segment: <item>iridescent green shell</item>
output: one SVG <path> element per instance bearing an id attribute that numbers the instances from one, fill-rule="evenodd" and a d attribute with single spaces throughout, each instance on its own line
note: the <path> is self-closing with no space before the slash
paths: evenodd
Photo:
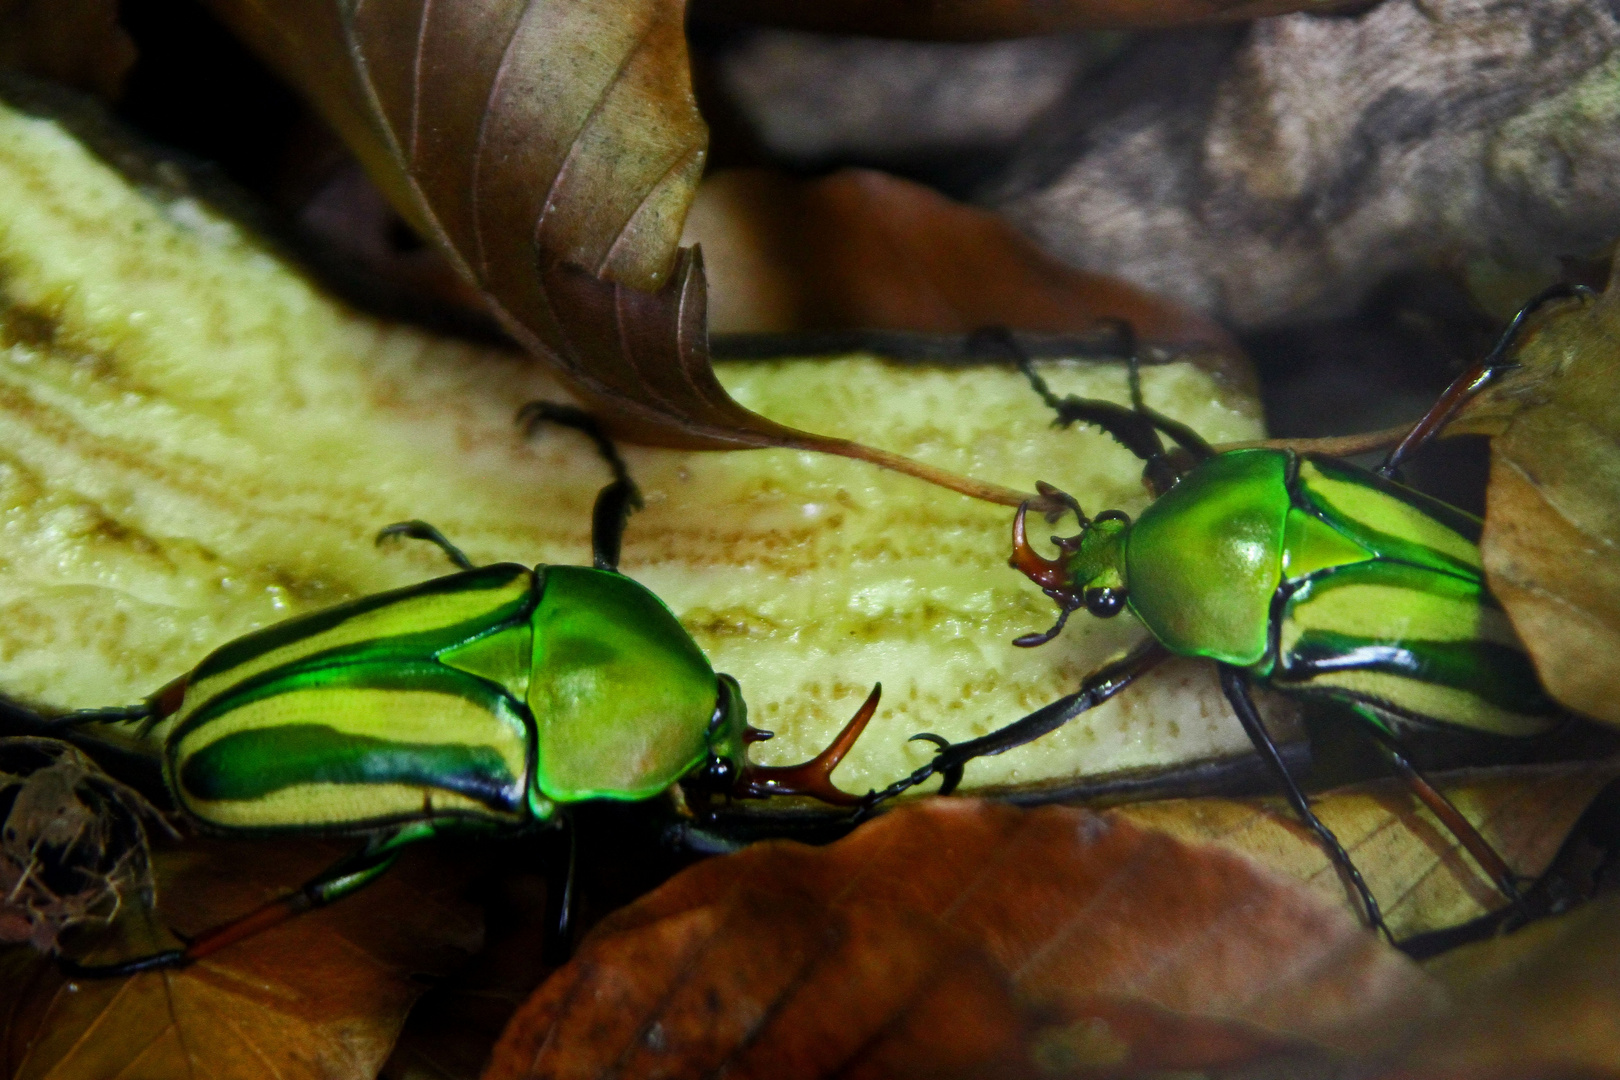
<path id="1" fill-rule="evenodd" d="M 163 723 L 166 768 L 172 789 L 185 811 L 214 829 L 356 831 L 411 821 L 459 818 L 495 824 L 547 816 L 554 804 L 590 798 L 643 799 L 659 793 L 703 760 L 717 692 L 716 677 L 700 650 L 663 604 L 642 586 L 616 573 L 579 567 L 500 564 L 365 598 L 267 628 L 228 644 L 204 660 L 189 677 L 178 710 Z"/>
<path id="2" fill-rule="evenodd" d="M 1368 704 L 1387 712 L 1502 734 L 1527 736 L 1547 729 L 1560 711 L 1542 692 L 1529 658 L 1485 581 L 1478 548 L 1480 522 L 1455 508 L 1336 459 L 1257 448 L 1220 454 L 1195 468 L 1143 512 L 1124 539 L 1124 573 L 1131 610 L 1170 651 L 1240 666 L 1279 689 Z"/>

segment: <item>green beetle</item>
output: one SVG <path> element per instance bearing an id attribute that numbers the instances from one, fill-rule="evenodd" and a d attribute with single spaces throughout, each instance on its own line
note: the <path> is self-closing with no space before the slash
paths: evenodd
<path id="1" fill-rule="evenodd" d="M 1064 426 L 1077 421 L 1096 424 L 1145 461 L 1144 480 L 1156 497 L 1134 522 L 1117 510 L 1088 518 L 1074 499 L 1044 483 L 1041 492 L 1077 515 L 1081 533 L 1056 539 L 1060 557 L 1048 560 L 1031 547 L 1026 534 L 1027 502 L 1014 517 L 1012 565 L 1034 580 L 1061 610 L 1052 629 L 1017 639 L 1018 646 L 1037 646 L 1055 637 L 1074 610 L 1108 619 L 1128 609 L 1151 635 L 1124 657 L 1087 676 L 1078 691 L 985 736 L 953 745 L 924 733 L 941 750 L 929 764 L 867 800 L 871 806 L 937 774 L 953 791 L 967 761 L 1022 746 L 1108 699 L 1171 655 L 1209 658 L 1218 668 L 1222 689 L 1254 745 L 1287 791 L 1290 802 L 1355 888 L 1370 924 L 1389 935 L 1376 901 L 1339 841 L 1313 813 L 1261 722 L 1249 686 L 1335 701 L 1356 714 L 1385 757 L 1509 898 L 1517 898 L 1515 876 L 1486 840 L 1412 765 L 1396 734 L 1400 722 L 1415 721 L 1517 737 L 1542 735 L 1565 715 L 1543 692 L 1528 656 L 1483 576 L 1479 519 L 1390 479 L 1399 463 L 1440 431 L 1465 401 L 1513 365 L 1503 360 L 1528 316 L 1543 303 L 1586 291 L 1555 286 L 1525 306 L 1487 357 L 1455 382 L 1374 473 L 1331 457 L 1273 449 L 1243 449 L 1217 453 L 1197 433 L 1143 405 L 1130 330 L 1125 327 L 1132 405 L 1054 396 L 1020 353 L 1021 368 Z M 1178 445 L 1167 452 L 1161 433 Z"/>
<path id="2" fill-rule="evenodd" d="M 386 872 L 404 846 L 448 831 L 518 831 L 560 817 L 569 805 L 588 800 L 646 800 L 682 783 L 696 799 L 802 794 L 842 806 L 860 801 L 832 785 L 830 776 L 877 708 L 879 686 L 825 752 L 796 767 L 762 767 L 748 761 L 747 745 L 771 735 L 751 727 L 737 680 L 715 672 L 692 638 L 655 594 L 616 570 L 623 525 L 639 497 L 611 443 L 578 410 L 537 402 L 524 416 L 578 426 L 594 439 L 616 474 L 595 503 L 592 566 L 474 565 L 430 525 L 411 521 L 388 527 L 377 537 L 408 536 L 437 543 L 461 572 L 288 620 L 226 644 L 139 706 L 71 713 L 60 722 L 140 722 L 142 733 L 161 746 L 164 778 L 177 806 L 204 831 L 231 835 L 312 834 L 364 836 L 364 846 L 290 895 L 193 939 L 186 947 L 103 967 L 65 966 L 76 975 L 116 975 L 189 963 L 284 919 L 349 895 Z"/>

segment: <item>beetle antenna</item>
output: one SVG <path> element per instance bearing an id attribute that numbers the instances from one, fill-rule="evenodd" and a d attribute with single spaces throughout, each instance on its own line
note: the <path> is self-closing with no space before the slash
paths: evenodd
<path id="1" fill-rule="evenodd" d="M 814 758 L 795 766 L 780 767 L 745 764 L 732 791 L 734 797 L 761 798 L 777 795 L 808 795 L 830 804 L 842 806 L 855 806 L 863 803 L 863 797 L 852 795 L 836 787 L 831 780 L 831 775 L 857 741 L 875 712 L 881 696 L 881 683 L 877 683 L 856 713 L 827 747 Z"/>
<path id="2" fill-rule="evenodd" d="M 1055 524 L 1065 509 L 1072 511 L 1077 519 L 1079 526 L 1083 529 L 1089 524 L 1089 520 L 1075 497 L 1044 481 L 1036 481 L 1037 490 L 1055 509 L 1049 510 L 1046 515 L 1049 523 Z"/>
<path id="3" fill-rule="evenodd" d="M 1040 646 L 1055 638 L 1062 631 L 1069 617 L 1077 608 L 1065 604 L 1060 607 L 1060 614 L 1053 626 L 1044 632 L 1033 632 L 1014 639 L 1012 644 L 1018 647 L 1029 648 Z"/>

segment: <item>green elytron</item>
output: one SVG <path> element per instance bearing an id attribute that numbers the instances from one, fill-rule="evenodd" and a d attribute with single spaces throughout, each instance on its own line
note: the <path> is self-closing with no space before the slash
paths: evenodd
<path id="1" fill-rule="evenodd" d="M 593 523 L 595 566 L 500 564 L 478 568 L 428 524 L 412 521 L 389 527 L 377 539 L 400 535 L 436 542 L 461 570 L 445 577 L 364 598 L 263 629 L 225 645 L 139 706 L 72 713 L 63 722 L 137 722 L 161 747 L 165 780 L 179 809 L 205 831 L 243 836 L 292 833 L 362 836 L 362 848 L 283 899 L 191 940 L 187 947 L 104 967 L 65 966 L 76 975 L 113 975 L 184 965 L 286 918 L 351 894 L 385 872 L 406 845 L 449 831 L 521 831 L 587 799 L 646 800 L 681 782 L 695 799 L 803 794 L 842 806 L 860 801 L 835 787 L 829 777 L 877 708 L 878 687 L 826 751 L 798 767 L 761 767 L 748 762 L 747 744 L 770 736 L 749 726 L 737 680 L 718 673 L 659 598 L 616 570 L 622 529 L 639 496 L 611 445 L 582 413 L 541 403 L 528 416 L 578 426 L 593 437 L 617 476 L 598 498 Z"/>
<path id="2" fill-rule="evenodd" d="M 1040 490 L 1074 512 L 1082 528 L 1077 536 L 1055 539 L 1060 557 L 1045 559 L 1027 542 L 1027 503 L 1015 517 L 1013 566 L 1034 580 L 1061 609 L 1053 628 L 1015 641 L 1031 647 L 1052 639 L 1079 608 L 1106 619 L 1129 609 L 1151 635 L 1129 654 L 1086 677 L 1080 690 L 983 737 L 953 745 L 924 733 L 941 750 L 929 764 L 868 800 L 882 801 L 938 773 L 953 790 L 967 761 L 1028 743 L 1118 693 L 1170 655 L 1208 658 L 1217 664 L 1222 688 L 1251 740 L 1283 785 L 1293 806 L 1356 889 L 1370 923 L 1388 934 L 1377 903 L 1339 842 L 1312 812 L 1259 718 L 1250 693 L 1251 685 L 1337 702 L 1354 712 L 1389 762 L 1510 898 L 1517 895 L 1514 874 L 1475 828 L 1412 766 L 1396 735 L 1400 721 L 1417 721 L 1510 736 L 1541 735 L 1563 718 L 1561 709 L 1543 693 L 1530 660 L 1483 578 L 1479 519 L 1389 479 L 1402 460 L 1440 431 L 1464 401 L 1510 367 L 1503 359 L 1528 315 L 1546 301 L 1582 291 L 1555 287 L 1527 305 L 1484 361 L 1458 379 L 1374 473 L 1334 458 L 1274 449 L 1246 449 L 1217 453 L 1193 431 L 1143 405 L 1132 344 L 1129 348 L 1132 408 L 1097 400 L 1055 397 L 1021 355 L 1021 367 L 1064 425 L 1080 420 L 1099 426 L 1145 461 L 1144 480 L 1157 497 L 1134 522 L 1117 510 L 1087 518 L 1076 501 L 1044 483 Z M 1160 434 L 1177 444 L 1167 452 Z"/>

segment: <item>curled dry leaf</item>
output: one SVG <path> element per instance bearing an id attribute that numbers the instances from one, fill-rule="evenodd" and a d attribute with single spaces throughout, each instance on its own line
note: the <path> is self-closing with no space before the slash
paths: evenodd
<path id="1" fill-rule="evenodd" d="M 774 841 L 694 867 L 601 924 L 574 959 L 519 1011 L 495 1050 L 488 1080 L 543 1076 L 768 1075 L 773 1077 L 1019 1075 L 1102 1066 L 1127 1070 L 1207 1067 L 1302 1043 L 1354 1051 L 1427 1011 L 1435 990 L 1415 966 L 1312 892 L 1226 852 L 1069 807 L 1026 809 L 957 798 L 901 808 L 825 849 Z"/>
<path id="2" fill-rule="evenodd" d="M 1482 554 L 1491 589 L 1501 601 L 1534 660 L 1546 689 L 1561 703 L 1579 713 L 1620 725 L 1620 470 L 1620 290 L 1612 286 L 1593 301 L 1565 303 L 1550 311 L 1515 356 L 1522 367 L 1466 414 L 1457 428 L 1494 433 Z"/>
<path id="3" fill-rule="evenodd" d="M 315 1078 L 375 1075 L 388 1053 L 409 1008 L 425 987 L 420 974 L 444 974 L 477 946 L 480 934 L 475 916 L 455 895 L 466 868 L 441 851 L 411 853 L 383 880 L 343 904 L 290 921 L 180 971 L 151 972 L 122 979 L 65 981 L 51 961 L 17 949 L 0 959 L 0 1062 L 8 1077 L 59 1080 L 206 1078 Z M 181 932 L 194 933 L 247 910 L 313 874 L 345 850 L 334 844 L 255 841 L 194 843 L 156 857 L 161 902 L 156 916 Z M 152 947 L 152 928 L 136 924 L 120 947 L 136 954 Z"/>
<path id="4" fill-rule="evenodd" d="M 210 6 L 320 108 L 398 209 L 461 264 L 508 317 L 545 336 L 551 312 L 535 268 L 567 261 L 595 275 L 648 291 L 669 281 L 682 219 L 705 161 L 707 132 L 690 92 L 681 4 L 670 0 L 621 0 L 593 6 L 538 5 L 506 0 L 451 4 L 396 4 L 307 0 L 269 5 L 246 0 L 212 0 Z"/>
<path id="5" fill-rule="evenodd" d="M 717 389 L 702 351 L 704 316 L 700 265 L 677 254 L 678 235 L 706 157 L 707 131 L 691 94 L 682 5 L 678 0 L 622 0 L 599 5 L 537 5 L 508 0 L 458 4 L 354 4 L 317 0 L 267 5 L 244 0 L 215 0 L 210 6 L 320 108 L 395 207 L 481 289 L 493 312 L 519 341 L 549 359 L 617 425 L 655 441 L 715 442 L 708 429 L 750 424 L 750 416 Z M 758 420 L 755 441 L 777 433 L 772 425 Z"/>
<path id="6" fill-rule="evenodd" d="M 1449 833 L 1399 782 L 1389 781 L 1329 793 L 1312 800 L 1313 809 L 1341 841 L 1369 884 L 1393 933 L 1402 938 L 1464 923 L 1508 902 Z M 1523 879 L 1535 879 L 1545 872 L 1580 815 L 1608 782 L 1620 774 L 1620 763 L 1579 763 L 1476 771 L 1435 778 L 1437 785 Z M 1305 882 L 1319 894 L 1356 915 L 1360 907 L 1319 844 L 1282 800 L 1207 799 L 1150 802 L 1111 810 L 1110 814 L 1187 840 L 1208 842 L 1253 858 L 1270 869 Z"/>
<path id="7" fill-rule="evenodd" d="M 1194 0 L 999 0 L 949 0 L 931 3 L 875 4 L 860 0 L 696 0 L 693 13 L 701 18 L 770 23 L 828 32 L 943 40 L 977 40 L 1018 37 L 1084 29 L 1147 28 L 1243 21 L 1307 9 L 1314 11 L 1354 6 L 1353 0 Z"/>

